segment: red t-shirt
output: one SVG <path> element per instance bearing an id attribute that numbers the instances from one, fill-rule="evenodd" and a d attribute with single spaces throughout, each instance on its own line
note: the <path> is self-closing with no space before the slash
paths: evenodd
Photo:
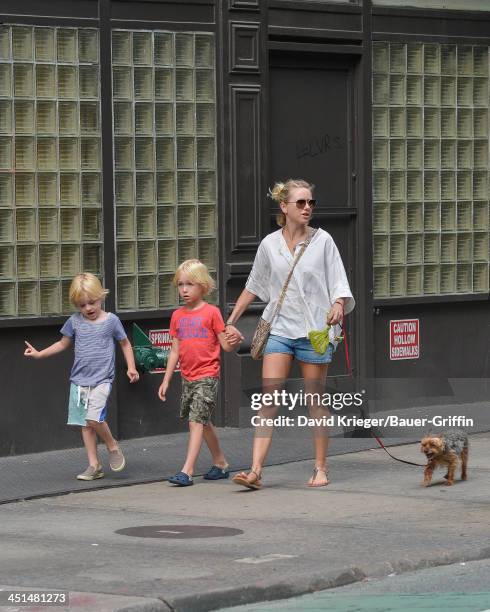
<path id="1" fill-rule="evenodd" d="M 181 373 L 184 378 L 191 381 L 206 377 L 219 377 L 220 371 L 220 345 L 217 335 L 225 330 L 223 318 L 219 310 L 216 306 L 207 303 L 195 310 L 189 310 L 182 306 L 172 314 L 170 325 L 170 335 L 179 340 L 179 357 Z"/>

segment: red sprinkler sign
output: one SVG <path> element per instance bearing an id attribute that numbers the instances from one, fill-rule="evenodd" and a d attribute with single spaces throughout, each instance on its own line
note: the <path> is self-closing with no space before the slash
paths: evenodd
<path id="1" fill-rule="evenodd" d="M 420 336 L 419 332 L 420 328 L 418 319 L 411 320 L 390 320 L 390 360 L 417 359 L 420 355 Z"/>
<path id="2" fill-rule="evenodd" d="M 149 330 L 148 336 L 153 346 L 162 348 L 169 351 L 171 347 L 172 343 L 172 338 L 169 329 L 158 329 L 154 330 Z M 151 372 L 153 373 L 164 372 L 164 368 L 159 368 Z M 180 371 L 180 367 L 179 362 L 175 368 L 175 372 Z"/>

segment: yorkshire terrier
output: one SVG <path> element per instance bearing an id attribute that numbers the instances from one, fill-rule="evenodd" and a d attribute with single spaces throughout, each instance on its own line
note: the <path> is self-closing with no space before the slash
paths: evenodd
<path id="1" fill-rule="evenodd" d="M 435 468 L 440 465 L 447 465 L 447 472 L 445 476 L 447 486 L 453 485 L 458 459 L 461 461 L 461 480 L 467 480 L 468 447 L 469 449 L 468 437 L 466 433 L 460 430 L 455 430 L 450 432 L 435 434 L 430 434 L 424 437 L 421 441 L 421 452 L 425 454 L 428 461 L 424 471 L 424 478 L 423 485 L 427 487 L 431 482 L 433 473 Z"/>

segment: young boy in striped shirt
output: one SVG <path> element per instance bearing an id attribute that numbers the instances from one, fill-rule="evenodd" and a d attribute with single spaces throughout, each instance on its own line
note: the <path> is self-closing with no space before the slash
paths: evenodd
<path id="1" fill-rule="evenodd" d="M 119 342 L 127 364 L 127 376 L 132 384 L 140 378 L 136 369 L 132 348 L 120 320 L 115 314 L 102 310 L 102 301 L 109 291 L 103 288 L 98 278 L 90 273 L 81 273 L 74 278 L 70 287 L 70 301 L 79 309 L 65 323 L 61 329 L 62 339 L 44 349 L 39 351 L 26 341 L 25 357 L 39 359 L 49 357 L 63 351 L 74 342 L 75 355 L 70 377 L 70 393 L 68 415 L 68 425 L 80 425 L 89 465 L 85 471 L 77 475 L 77 479 L 87 481 L 98 479 L 104 476 L 97 452 L 97 435 L 101 438 L 106 445 L 109 455 L 110 469 L 117 472 L 125 468 L 125 459 L 106 422 L 107 404 L 115 374 L 115 341 Z"/>

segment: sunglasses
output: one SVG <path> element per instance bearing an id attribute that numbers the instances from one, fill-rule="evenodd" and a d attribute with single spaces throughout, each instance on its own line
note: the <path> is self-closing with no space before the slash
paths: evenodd
<path id="1" fill-rule="evenodd" d="M 307 203 L 312 210 L 314 208 L 316 204 L 316 200 L 314 199 L 308 199 L 310 200 L 304 199 L 298 199 L 298 200 L 290 202 L 284 202 L 287 204 L 291 203 L 296 204 L 297 209 L 304 209 Z"/>

